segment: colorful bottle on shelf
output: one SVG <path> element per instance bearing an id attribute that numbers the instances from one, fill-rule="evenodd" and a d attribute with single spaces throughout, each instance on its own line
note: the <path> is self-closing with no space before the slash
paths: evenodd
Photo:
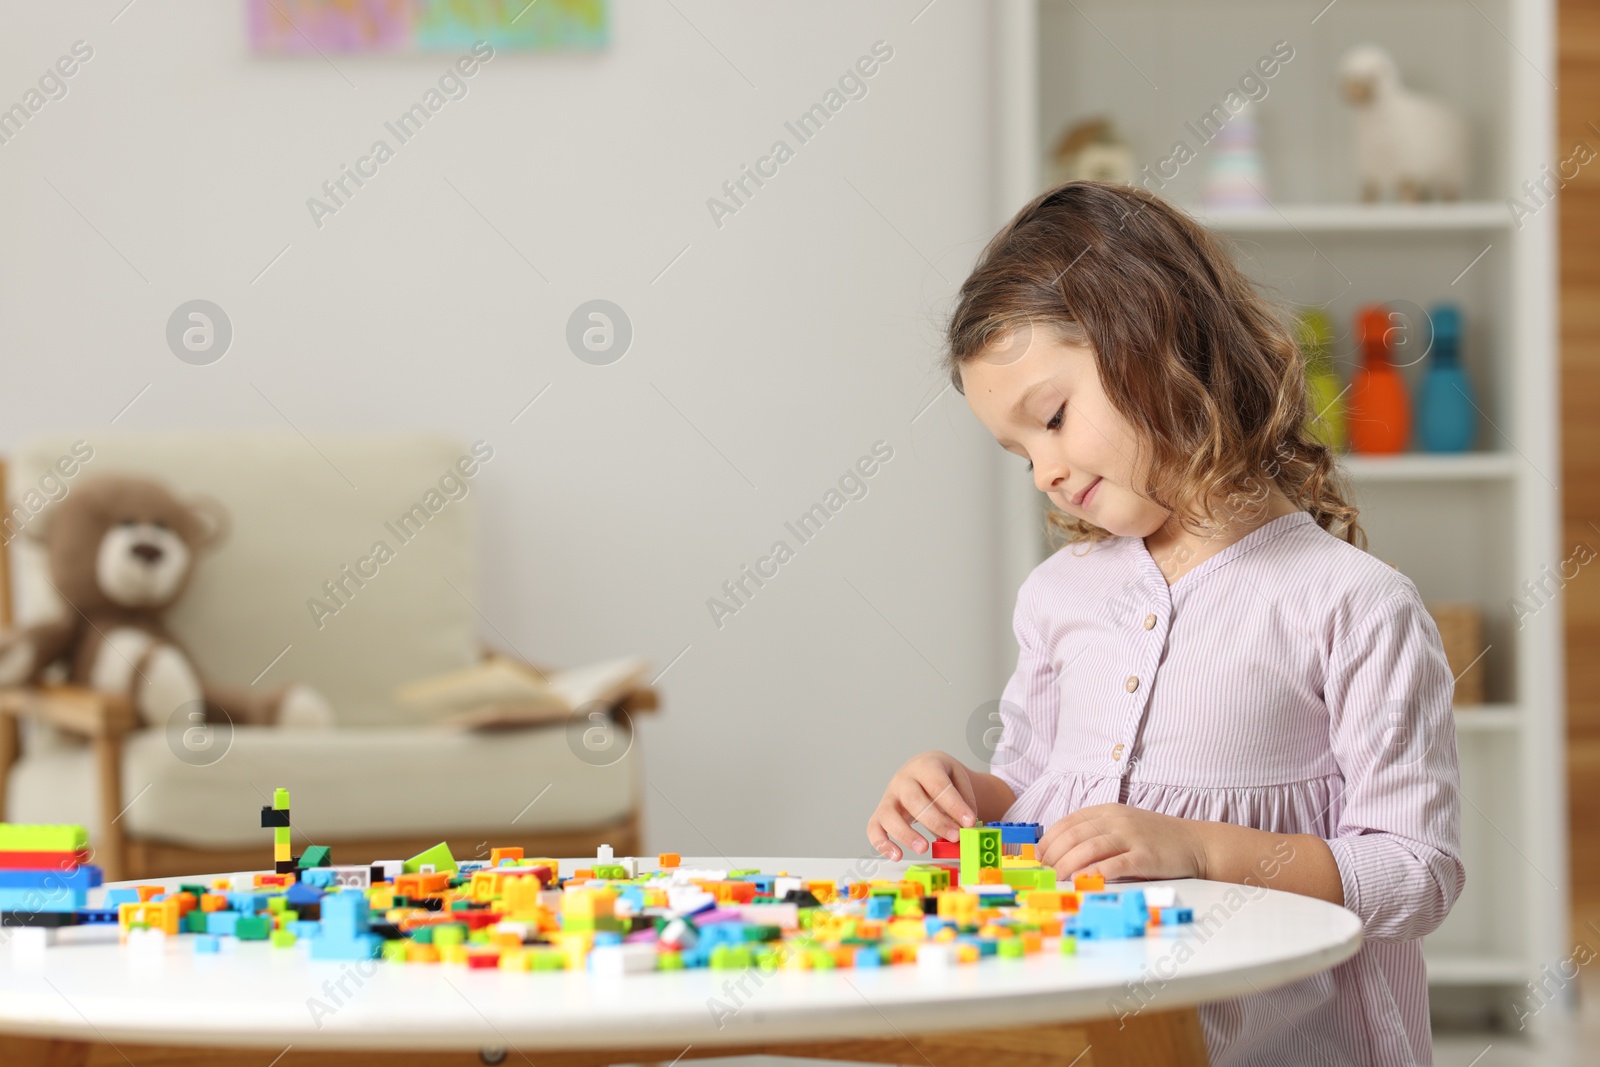
<path id="1" fill-rule="evenodd" d="M 1419 444 L 1424 451 L 1438 453 L 1468 452 L 1473 446 L 1477 427 L 1477 411 L 1471 385 L 1461 364 L 1460 353 L 1462 319 L 1459 307 L 1451 302 L 1434 306 L 1430 314 L 1433 326 L 1433 342 L 1430 353 L 1431 359 L 1421 385 L 1417 412 Z"/>
<path id="2" fill-rule="evenodd" d="M 1306 363 L 1308 414 L 1307 430 L 1312 437 L 1336 452 L 1349 450 L 1344 397 L 1345 387 L 1335 369 L 1332 358 L 1332 323 L 1326 312 L 1319 308 L 1306 308 L 1300 314 L 1297 321 L 1297 341 L 1304 355 Z"/>
<path id="3" fill-rule="evenodd" d="M 1391 331 L 1397 328 L 1386 305 L 1376 304 L 1361 308 L 1356 315 L 1356 335 L 1361 351 L 1361 362 L 1352 377 L 1348 410 L 1350 440 L 1353 452 L 1369 454 L 1395 454 L 1407 450 L 1411 439 L 1411 409 L 1405 381 L 1391 359 Z"/>

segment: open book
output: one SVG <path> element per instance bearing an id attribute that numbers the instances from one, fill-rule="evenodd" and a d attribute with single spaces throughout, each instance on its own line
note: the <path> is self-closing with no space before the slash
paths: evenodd
<path id="1" fill-rule="evenodd" d="M 469 667 L 415 680 L 393 690 L 395 701 L 444 725 L 469 729 L 485 729 L 533 725 L 562 720 L 587 704 L 606 708 L 641 686 L 648 671 L 648 663 L 639 657 L 627 657 L 541 674 L 529 665 L 505 656 L 493 655 Z"/>

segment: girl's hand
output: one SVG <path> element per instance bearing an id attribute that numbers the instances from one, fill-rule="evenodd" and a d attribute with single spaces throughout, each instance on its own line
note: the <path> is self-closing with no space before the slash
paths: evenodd
<path id="1" fill-rule="evenodd" d="M 952 841 L 959 840 L 959 828 L 977 825 L 977 802 L 971 775 L 965 766 L 946 753 L 931 750 L 912 758 L 896 772 L 867 825 L 867 836 L 878 852 L 893 862 L 900 860 L 903 854 L 891 837 L 897 838 L 919 854 L 931 846 L 910 825 L 917 821 L 936 834 Z"/>
<path id="2" fill-rule="evenodd" d="M 1199 822 L 1114 803 L 1085 807 L 1050 825 L 1037 844 L 1035 854 L 1039 862 L 1052 868 L 1064 879 L 1089 869 L 1097 869 L 1108 881 L 1206 877 L 1206 855 Z"/>

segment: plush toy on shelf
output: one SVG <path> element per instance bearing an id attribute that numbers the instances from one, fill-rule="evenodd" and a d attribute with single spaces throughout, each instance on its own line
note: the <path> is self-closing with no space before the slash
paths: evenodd
<path id="1" fill-rule="evenodd" d="M 1110 120 L 1101 116 L 1077 123 L 1066 130 L 1058 141 L 1049 161 L 1050 183 L 1054 185 L 1076 180 L 1092 180 L 1108 182 L 1131 183 L 1137 170 L 1131 149 L 1116 133 Z"/>
<path id="2" fill-rule="evenodd" d="M 182 500 L 160 482 L 132 475 L 110 474 L 84 482 L 26 528 L 26 536 L 41 541 L 47 558 L 49 580 L 64 602 L 57 617 L 0 636 L 0 687 L 47 681 L 61 668 L 68 682 L 128 698 L 146 726 L 165 727 L 181 709 L 196 721 L 313 726 L 331 726 L 331 713 L 320 694 L 300 684 L 263 691 L 219 686 L 203 680 L 191 657 L 166 628 L 162 616 L 183 596 L 201 553 L 218 544 L 226 531 L 227 514 L 211 499 Z"/>
<path id="3" fill-rule="evenodd" d="M 1465 125 L 1459 113 L 1437 99 L 1407 90 L 1402 84 L 1396 62 L 1387 51 L 1376 45 L 1361 45 L 1347 52 L 1339 64 L 1342 97 L 1355 108 L 1356 160 L 1360 177 L 1362 199 L 1369 202 L 1391 197 L 1408 202 L 1433 199 L 1459 200 L 1467 183 L 1467 141 Z"/>

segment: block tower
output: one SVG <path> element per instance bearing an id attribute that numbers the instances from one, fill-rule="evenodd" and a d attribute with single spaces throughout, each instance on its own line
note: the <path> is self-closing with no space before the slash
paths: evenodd
<path id="1" fill-rule="evenodd" d="M 263 806 L 261 810 L 261 827 L 274 830 L 274 869 L 277 874 L 293 874 L 296 866 L 291 850 L 290 795 L 286 788 L 276 788 L 272 806 Z"/>

